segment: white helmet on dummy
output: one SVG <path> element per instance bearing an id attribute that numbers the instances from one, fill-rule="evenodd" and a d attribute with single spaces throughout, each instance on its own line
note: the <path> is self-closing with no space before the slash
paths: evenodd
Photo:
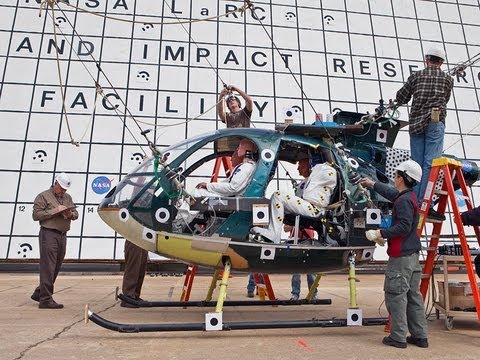
<path id="1" fill-rule="evenodd" d="M 439 58 L 445 61 L 446 57 L 444 50 L 440 48 L 436 47 L 432 47 L 425 53 L 425 57 L 430 56 L 434 56 Z"/>
<path id="2" fill-rule="evenodd" d="M 418 163 L 413 160 L 410 159 L 403 162 L 396 168 L 397 171 L 402 172 L 402 173 L 416 182 L 420 182 L 420 181 L 422 177 L 422 169 Z"/>
<path id="3" fill-rule="evenodd" d="M 68 189 L 71 185 L 71 180 L 70 178 L 67 174 L 63 172 L 56 176 L 55 180 L 60 186 L 62 188 L 65 190 L 69 190 Z"/>

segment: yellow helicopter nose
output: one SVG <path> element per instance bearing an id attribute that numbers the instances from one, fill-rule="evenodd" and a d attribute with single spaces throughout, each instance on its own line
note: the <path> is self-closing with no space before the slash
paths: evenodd
<path id="1" fill-rule="evenodd" d="M 101 219 L 109 226 L 126 239 L 144 249 L 152 252 L 156 252 L 157 233 L 141 224 L 130 215 L 128 210 L 124 208 L 111 208 L 113 207 L 104 208 L 98 207 L 98 213 Z"/>

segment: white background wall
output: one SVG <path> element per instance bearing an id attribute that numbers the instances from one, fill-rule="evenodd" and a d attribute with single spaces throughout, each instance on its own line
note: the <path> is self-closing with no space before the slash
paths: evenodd
<path id="1" fill-rule="evenodd" d="M 79 207 L 80 216 L 69 233 L 67 259 L 117 259 L 123 257 L 123 240 L 99 220 L 95 208 L 104 195 L 98 189 L 106 190 L 141 161 L 145 143 L 137 126 L 125 113 L 125 105 L 135 118 L 150 124 L 141 127 L 156 129 L 151 137 L 162 147 L 191 136 L 221 127 L 214 110 L 186 123 L 214 105 L 223 82 L 245 89 L 255 100 L 253 126 L 273 129 L 275 123 L 284 123 L 286 109 L 296 109 L 296 122 L 312 123 L 316 113 L 331 113 L 335 108 L 360 112 L 373 111 L 380 98 L 391 99 L 412 71 L 423 67 L 423 53 L 433 44 L 445 48 L 449 67 L 480 53 L 480 4 L 478 0 L 439 1 L 401 0 L 288 0 L 256 1 L 258 21 L 249 12 L 201 22 L 187 22 L 223 14 L 241 5 L 239 1 L 207 0 L 198 1 L 96 0 L 72 1 L 39 14 L 39 3 L 32 0 L 2 0 L 0 7 L 0 152 L 0 258 L 38 258 L 38 224 L 31 220 L 32 203 L 36 194 L 50 186 L 56 173 L 62 171 L 70 173 L 74 181 L 70 192 Z M 449 105 L 445 143 L 446 153 L 476 161 L 480 156 L 478 144 L 480 66 L 467 68 L 465 79 L 458 78 Z M 119 99 L 109 94 L 110 104 L 94 97 L 96 81 L 106 94 L 119 93 Z M 396 147 L 408 149 L 408 132 L 402 130 L 397 140 Z M 66 113 L 63 109 L 60 83 L 64 86 Z M 448 220 L 443 230 L 448 234 L 454 233 Z M 184 25 L 170 24 L 178 19 L 187 21 Z M 289 69 L 303 88 L 303 96 Z M 408 109 L 403 107 L 402 118 L 407 119 Z M 77 147 L 71 144 L 71 138 L 82 143 Z M 475 186 L 472 193 L 476 199 L 480 194 Z M 60 50 L 57 63 L 55 42 Z M 118 105 L 118 114 L 110 108 Z M 282 58 L 288 59 L 289 70 Z M 379 251 L 377 258 L 386 257 Z"/>

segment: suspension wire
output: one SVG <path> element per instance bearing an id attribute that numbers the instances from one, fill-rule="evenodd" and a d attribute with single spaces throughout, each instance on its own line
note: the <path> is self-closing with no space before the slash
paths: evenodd
<path id="1" fill-rule="evenodd" d="M 112 89 L 118 97 L 125 108 L 125 114 L 120 114 L 103 92 L 100 85 L 96 82 L 94 77 L 82 61 L 82 64 L 92 78 L 95 82 L 97 91 L 96 90 L 95 100 L 99 93 L 108 102 L 120 117 L 122 115 L 133 120 L 145 138 L 146 134 L 138 124 L 139 123 L 161 127 L 170 127 L 188 123 L 188 122 L 196 119 L 213 109 L 218 103 L 213 106 L 203 113 L 194 118 L 174 124 L 162 125 L 154 124 L 138 120 L 131 113 L 119 95 L 115 88 L 93 56 L 94 55 L 89 54 L 90 58 L 92 59 L 100 73 L 102 73 L 106 80 L 112 88 Z M 53 7 L 55 3 L 64 16 L 65 14 L 58 4 L 56 0 L 44 0 L 41 5 L 41 9 L 49 5 Z M 198 44 L 188 32 L 182 22 L 178 18 L 176 14 L 174 13 L 178 21 L 170 24 L 181 24 L 183 28 L 197 48 L 199 48 Z M 210 67 L 226 88 L 227 86 L 219 74 L 217 70 L 208 59 L 206 59 Z M 126 128 L 132 137 L 141 148 L 141 145 L 126 124 L 125 120 L 122 119 Z M 246 9 L 246 4 L 240 8 L 234 11 L 228 12 L 227 15 L 235 12 L 239 12 L 243 15 Z M 81 41 L 81 37 L 75 29 L 73 25 L 68 18 L 65 16 L 74 33 Z M 66 38 L 68 43 L 78 58 L 81 60 L 77 52 L 73 48 L 72 44 L 62 31 L 62 35 Z M 50 15 L 53 21 L 56 20 L 54 16 Z M 172 10 L 169 4 L 165 2 L 170 9 Z M 72 143 L 75 143 L 72 138 Z M 131 23 L 135 23 L 133 20 Z M 92 115 L 92 121 L 93 119 L 93 113 Z M 58 57 L 58 50 L 57 55 Z"/>
<path id="2" fill-rule="evenodd" d="M 258 21 L 262 27 L 264 31 L 268 37 L 273 47 L 283 60 L 282 55 L 273 38 L 268 31 L 263 23 L 260 19 L 255 12 L 255 7 L 251 0 L 245 0 L 245 4 L 246 2 L 252 14 L 252 17 Z M 310 99 L 306 94 L 300 83 L 288 65 L 286 67 L 300 90 L 303 96 L 308 103 L 316 115 L 317 112 Z M 333 138 L 325 126 L 322 121 L 322 125 L 325 130 L 327 135 L 332 143 L 333 144 L 335 143 Z"/>
<path id="3" fill-rule="evenodd" d="M 204 18 L 203 19 L 187 20 L 170 21 L 150 22 L 130 20 L 122 18 L 110 16 L 105 15 L 70 4 L 71 3 L 61 1 L 61 3 L 82 12 L 86 13 L 107 19 L 121 22 L 125 22 L 135 24 L 141 24 L 164 25 L 169 25 L 184 24 L 202 22 L 210 20 L 219 19 L 223 17 L 226 17 L 237 12 L 242 14 L 247 10 L 245 5 L 241 7 L 223 14 Z M 59 0 L 42 0 L 44 1 L 57 3 Z"/>
<path id="4" fill-rule="evenodd" d="M 103 94 L 103 90 L 98 82 L 95 83 L 96 89 L 94 99 L 94 104 L 90 118 L 90 119 L 87 125 L 83 134 L 80 138 L 78 142 L 78 144 L 82 143 L 87 133 L 93 122 L 95 111 L 96 111 L 97 101 L 99 94 L 103 98 L 104 98 Z"/>
<path id="5" fill-rule="evenodd" d="M 127 130 L 145 155 L 147 154 L 126 123 L 127 118 L 132 119 L 146 141 L 154 157 L 154 168 L 157 179 L 159 182 L 159 174 L 158 169 L 161 164 L 171 175 L 169 179 L 173 182 L 177 191 L 171 194 L 166 194 L 171 198 L 182 198 L 194 200 L 194 199 L 183 187 L 183 186 L 178 179 L 178 174 L 176 169 L 171 169 L 167 163 L 167 159 L 164 158 L 161 152 L 151 140 L 147 136 L 151 129 L 143 130 L 133 115 L 128 108 L 126 104 L 120 96 L 117 91 L 92 54 L 88 54 L 96 66 L 98 70 L 103 76 L 119 99 L 125 110 L 125 112 L 121 113 L 116 106 L 114 106 L 108 97 L 104 96 L 101 86 L 94 79 L 96 86 L 97 94 L 103 95 L 103 99 L 111 106 L 111 108 L 118 116 Z M 43 3 L 52 4 L 56 4 L 70 25 L 74 34 L 81 40 L 82 38 L 75 29 L 73 25 L 65 14 L 62 9 L 59 8 L 55 0 L 43 0 L 45 1 L 40 5 L 44 7 Z M 89 72 L 90 76 L 93 78 L 92 74 Z M 57 50 L 57 57 L 58 55 L 58 48 Z M 53 15 L 53 21 L 55 18 Z"/>
<path id="6" fill-rule="evenodd" d="M 170 9 L 175 16 L 178 21 L 177 24 L 180 24 L 186 33 L 189 37 L 190 40 L 194 43 L 197 48 L 198 50 L 199 48 L 198 43 L 196 42 L 186 28 L 183 22 L 178 18 L 177 14 L 173 12 L 173 10 L 170 5 L 166 0 L 164 0 L 164 4 Z M 219 78 L 223 85 L 226 86 L 226 84 L 223 80 L 219 74 L 217 70 L 212 64 L 208 58 L 205 58 L 210 67 L 215 73 L 217 77 L 218 78 Z M 246 6 L 244 4 L 244 6 L 242 8 Z"/>
<path id="7" fill-rule="evenodd" d="M 103 71 L 100 65 L 90 52 L 88 55 L 91 59 L 97 68 L 100 74 L 102 74 L 114 93 L 120 101 L 126 112 L 120 116 L 120 113 L 117 109 L 103 93 L 103 90 L 101 93 L 103 99 L 109 103 L 112 107 L 116 114 L 119 116 L 125 127 L 140 148 L 142 147 L 139 142 L 126 123 L 126 118 L 131 118 L 142 134 L 145 138 L 148 143 L 150 141 L 147 137 L 143 130 L 136 121 L 133 115 L 130 111 L 120 95 L 108 77 Z M 82 41 L 82 37 L 78 33 L 73 25 L 62 9 L 57 5 L 58 9 L 60 10 L 71 27 L 74 34 Z M 89 73 L 97 85 L 97 83 L 95 79 L 90 72 Z M 45 0 L 52 2 L 56 2 L 56 0 Z M 129 116 L 125 116 L 128 112 Z"/>
<path id="8" fill-rule="evenodd" d="M 96 88 L 94 100 L 94 105 L 90 119 L 86 127 L 82 136 L 78 141 L 74 141 L 70 131 L 71 142 L 77 146 L 79 146 L 83 141 L 93 121 L 94 115 L 96 110 L 98 95 L 101 95 L 104 99 L 103 90 L 100 84 L 96 81 L 94 76 L 85 64 L 80 58 L 78 54 L 74 48 L 72 43 L 66 35 L 61 28 L 57 28 L 70 47 L 72 51 L 80 61 L 81 64 L 95 83 L 95 88 Z M 58 49 L 55 45 L 57 62 L 57 66 L 59 66 Z M 47 11 L 46 13 L 51 17 L 54 22 L 55 18 L 51 13 Z M 67 116 L 66 109 L 65 111 L 67 124 L 69 124 Z M 55 39 L 55 43 L 58 44 L 56 37 Z M 54 23 L 54 29 L 57 27 Z M 60 84 L 62 84 L 62 80 L 60 79 Z"/>
<path id="9" fill-rule="evenodd" d="M 451 75 L 455 75 L 460 74 L 465 71 L 465 70 L 468 66 L 472 66 L 478 62 L 480 61 L 480 53 L 479 53 L 474 56 L 463 62 L 459 63 L 452 68 L 447 73 Z"/>
<path id="10" fill-rule="evenodd" d="M 344 161 L 345 163 L 346 171 L 349 172 L 354 171 L 347 160 L 347 156 L 345 152 L 341 147 L 340 144 L 336 144 L 334 139 L 330 133 L 328 129 L 322 121 L 321 124 L 324 129 L 327 136 L 329 140 L 327 143 L 330 147 L 330 148 L 334 147 L 338 152 Z M 245 0 L 245 2 L 252 13 L 252 17 L 258 21 L 262 27 L 264 31 L 270 40 L 273 47 L 283 60 L 282 55 L 273 38 L 268 31 L 263 23 L 260 19 L 255 12 L 255 7 L 251 0 Z M 316 115 L 317 112 L 310 99 L 306 94 L 300 83 L 290 68 L 291 67 L 286 66 L 290 74 L 293 78 L 295 82 L 300 90 L 303 96 Z M 363 189 L 360 189 L 362 193 L 369 201 L 371 205 L 371 201 L 368 192 Z M 283 165 L 281 164 L 285 171 L 287 176 L 291 178 L 292 186 L 295 182 Z"/>
<path id="11" fill-rule="evenodd" d="M 443 149 L 443 152 L 447 151 L 449 149 L 461 141 L 463 141 L 463 139 L 466 135 L 467 136 L 471 135 L 472 132 L 480 126 L 480 123 L 479 123 L 468 132 L 463 134 L 459 134 L 462 136 L 460 138 L 447 147 L 448 148 Z"/>
<path id="12" fill-rule="evenodd" d="M 198 50 L 199 46 L 191 34 L 186 28 L 184 24 L 180 20 L 177 15 L 173 11 L 169 3 L 164 0 L 164 4 L 169 8 L 177 19 L 179 24 L 181 25 L 185 32 L 189 37 L 190 41 L 194 43 Z M 225 109 L 226 105 L 225 102 L 225 98 L 221 99 L 214 105 L 205 112 L 192 119 L 170 125 L 162 126 L 164 127 L 175 126 L 188 123 L 189 121 L 197 119 L 204 114 L 208 112 L 215 107 L 221 102 L 223 101 L 223 108 Z M 228 86 L 220 75 L 217 68 L 216 69 L 207 57 L 205 59 L 212 70 L 223 85 L 224 88 L 227 88 Z M 240 9 L 244 9 L 240 12 L 242 17 L 246 10 L 249 6 L 245 3 Z M 164 133 L 157 135 L 157 140 L 162 134 Z M 229 94 L 234 93 L 230 90 L 229 90 Z M 256 126 L 252 123 L 250 124 L 254 127 Z M 244 111 L 243 107 L 240 111 Z"/>
<path id="13" fill-rule="evenodd" d="M 65 90 L 63 86 L 63 82 L 61 70 L 58 50 L 55 45 L 56 50 L 55 52 L 56 58 L 57 72 L 59 81 L 59 85 L 62 102 L 62 108 L 65 118 L 65 122 L 67 126 L 67 130 L 70 138 L 70 142 L 74 145 L 78 147 L 79 143 L 74 140 L 68 118 L 68 115 L 65 102 Z M 46 5 L 47 6 L 51 5 L 52 16 L 51 14 L 53 28 L 54 38 L 55 44 L 58 44 L 56 27 L 55 20 L 55 10 L 51 2 L 47 2 Z M 46 9 L 46 13 L 49 13 L 47 7 Z"/>
<path id="14" fill-rule="evenodd" d="M 466 68 L 475 64 L 480 61 L 480 52 L 472 57 L 463 62 L 459 63 L 447 72 L 450 75 L 456 75 L 464 73 Z M 476 129 L 480 126 L 480 122 L 468 132 L 464 134 L 459 134 L 461 135 L 459 139 L 443 150 L 444 151 L 446 151 L 461 141 L 463 141 L 464 136 L 468 136 Z"/>

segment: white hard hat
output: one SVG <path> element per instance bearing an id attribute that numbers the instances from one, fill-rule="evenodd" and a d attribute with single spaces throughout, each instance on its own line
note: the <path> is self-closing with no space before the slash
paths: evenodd
<path id="1" fill-rule="evenodd" d="M 422 169 L 418 163 L 410 159 L 403 162 L 396 168 L 397 171 L 401 171 L 402 172 L 409 177 L 417 182 L 420 182 L 422 175 Z"/>
<path id="2" fill-rule="evenodd" d="M 63 172 L 56 176 L 55 181 L 65 190 L 67 190 L 71 185 L 71 180 L 69 176 L 65 173 L 64 174 Z"/>
<path id="3" fill-rule="evenodd" d="M 436 47 L 431 47 L 425 54 L 425 56 L 434 56 L 440 58 L 445 61 L 446 56 L 444 50 L 440 48 Z"/>

